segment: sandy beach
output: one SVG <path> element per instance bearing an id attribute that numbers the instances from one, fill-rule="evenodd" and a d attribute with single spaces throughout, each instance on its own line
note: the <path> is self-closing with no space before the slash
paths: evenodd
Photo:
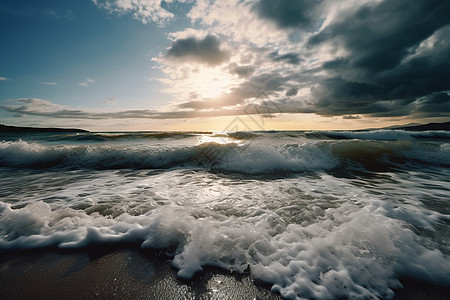
<path id="1" fill-rule="evenodd" d="M 197 274 L 190 280 L 186 281 L 177 279 L 176 270 L 171 266 L 169 258 L 165 253 L 127 248 L 107 248 L 103 247 L 94 250 L 69 252 L 62 252 L 52 249 L 3 253 L 0 264 L 0 299 L 69 299 L 106 298 L 127 299 L 282 299 L 280 296 L 270 291 L 270 286 L 256 280 L 248 273 L 240 274 L 232 273 L 216 268 L 208 268 Z"/>
<path id="2" fill-rule="evenodd" d="M 179 280 L 176 275 L 177 270 L 171 266 L 169 257 L 164 252 L 138 249 L 129 247 L 99 247 L 94 249 L 71 251 L 62 251 L 55 249 L 44 249 L 29 251 L 15 251 L 2 253 L 0 260 L 0 299 L 88 299 L 92 298 L 107 299 L 113 298 L 120 299 L 283 299 L 280 295 L 270 291 L 270 286 L 256 279 L 247 271 L 242 274 L 230 273 L 219 268 L 207 267 L 203 272 L 199 272 L 191 280 Z M 406 288 L 397 290 L 395 299 L 448 299 L 450 288 L 430 285 L 404 278 L 402 282 Z"/>

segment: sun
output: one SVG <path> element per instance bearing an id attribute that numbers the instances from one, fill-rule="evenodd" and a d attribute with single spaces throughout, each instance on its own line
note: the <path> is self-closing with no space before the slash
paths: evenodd
<path id="1" fill-rule="evenodd" d="M 218 80 L 214 80 L 213 82 L 209 83 L 202 95 L 205 98 L 215 98 L 219 97 L 222 93 L 225 93 L 227 82 L 223 82 Z"/>
<path id="2" fill-rule="evenodd" d="M 230 73 L 226 72 L 219 68 L 201 68 L 195 73 L 190 73 L 189 88 L 191 92 L 193 92 L 201 98 L 204 99 L 215 99 L 226 93 L 230 93 L 233 88 L 238 84 L 237 80 Z"/>
<path id="3" fill-rule="evenodd" d="M 178 69 L 171 77 L 165 80 L 160 81 L 171 87 L 163 90 L 163 91 L 173 95 L 178 99 L 193 101 L 214 101 L 223 98 L 224 95 L 231 94 L 244 80 L 232 74 L 222 67 L 218 66 L 213 68 L 209 67 L 196 65 L 195 67 L 182 69 L 183 68 Z"/>

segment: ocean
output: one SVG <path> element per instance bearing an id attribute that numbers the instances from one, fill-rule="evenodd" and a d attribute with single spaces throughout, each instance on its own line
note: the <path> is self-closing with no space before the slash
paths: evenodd
<path id="1" fill-rule="evenodd" d="M 250 132 L 128 132 L 102 133 L 0 133 L 0 251 L 52 248 L 67 249 L 85 249 L 96 246 L 125 244 L 131 247 L 164 250 L 180 279 L 188 279 L 208 265 L 234 272 L 248 272 L 286 299 L 389 299 L 394 297 L 394 290 L 401 287 L 399 279 L 405 276 L 436 285 L 450 286 L 450 131 L 369 130 L 365 131 L 272 131 Z"/>

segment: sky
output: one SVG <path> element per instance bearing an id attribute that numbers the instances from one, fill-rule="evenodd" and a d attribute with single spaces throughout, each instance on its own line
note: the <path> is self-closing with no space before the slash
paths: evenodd
<path id="1" fill-rule="evenodd" d="M 96 131 L 169 130 L 319 130 L 375 128 L 399 124 L 439 122 L 450 121 L 450 0 L 165 0 L 0 0 L 0 123 L 18 126 L 73 127 Z"/>

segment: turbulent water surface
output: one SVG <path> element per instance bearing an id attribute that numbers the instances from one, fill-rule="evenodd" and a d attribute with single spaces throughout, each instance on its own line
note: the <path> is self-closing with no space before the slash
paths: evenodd
<path id="1" fill-rule="evenodd" d="M 450 133 L 443 131 L 410 132 L 402 131 L 378 130 L 355 132 L 241 132 L 228 133 L 152 132 L 130 133 L 13 133 L 0 135 L 0 250 L 40 248 L 50 246 L 65 248 L 87 247 L 100 243 L 127 243 L 142 247 L 173 250 L 173 262 L 180 278 L 189 278 L 203 266 L 211 265 L 239 272 L 249 269 L 254 276 L 272 285 L 272 289 L 288 299 L 305 298 L 325 299 L 344 298 L 393 298 L 392 288 L 400 288 L 399 277 L 408 276 L 436 284 L 450 285 Z"/>

